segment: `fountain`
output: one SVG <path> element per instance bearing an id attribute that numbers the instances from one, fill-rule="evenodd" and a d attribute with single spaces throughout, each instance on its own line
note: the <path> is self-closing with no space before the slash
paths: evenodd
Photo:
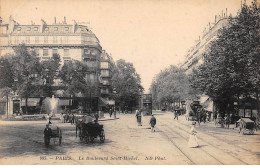
<path id="1" fill-rule="evenodd" d="M 50 105 L 50 109 L 51 113 L 50 111 L 50 116 L 55 116 L 55 113 L 57 113 L 57 111 L 58 99 L 55 98 L 53 94 L 52 96 L 53 97 L 49 99 Z"/>
<path id="2" fill-rule="evenodd" d="M 49 97 L 45 98 L 43 101 L 43 107 L 42 112 L 50 115 L 51 116 L 55 116 L 55 114 L 57 114 L 58 107 L 58 103 L 59 99 L 54 97 L 54 96 L 53 94 L 51 98 Z"/>

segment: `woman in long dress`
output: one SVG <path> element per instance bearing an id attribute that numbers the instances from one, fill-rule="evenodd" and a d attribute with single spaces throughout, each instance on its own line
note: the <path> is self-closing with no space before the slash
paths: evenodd
<path id="1" fill-rule="evenodd" d="M 195 148 L 199 146 L 197 139 L 197 135 L 196 137 L 197 131 L 195 129 L 196 122 L 192 122 L 192 126 L 190 132 L 191 134 L 188 142 L 188 146 L 192 148 Z"/>

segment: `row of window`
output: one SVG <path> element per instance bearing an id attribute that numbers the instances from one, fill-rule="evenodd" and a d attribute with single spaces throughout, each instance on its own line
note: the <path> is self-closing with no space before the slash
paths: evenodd
<path id="1" fill-rule="evenodd" d="M 43 56 L 46 57 L 50 56 L 49 51 L 50 53 L 50 49 L 43 49 Z M 64 49 L 64 57 L 68 57 L 70 55 L 69 50 L 70 49 Z M 59 54 L 58 51 L 58 49 L 52 49 L 52 54 L 54 55 L 55 54 Z M 40 56 L 39 51 L 39 49 L 35 49 L 34 51 L 35 51 L 37 56 Z"/>
<path id="2" fill-rule="evenodd" d="M 59 43 L 63 44 L 61 43 L 68 43 L 69 40 L 67 36 L 63 37 L 54 36 L 52 37 L 44 36 L 43 39 L 43 43 L 46 44 L 51 43 L 51 42 L 55 44 Z M 35 44 L 39 44 L 40 42 L 40 37 L 38 36 L 33 37 L 29 36 L 25 37 L 25 41 L 28 44 L 34 43 Z M 14 39 L 15 44 L 20 44 L 18 43 L 24 42 L 24 40 L 22 40 L 19 36 L 15 36 Z"/>
<path id="3" fill-rule="evenodd" d="M 57 27 L 59 26 L 55 27 L 52 29 L 50 30 L 57 31 L 62 31 L 60 30 L 67 32 L 69 31 L 69 27 Z M 26 27 L 26 31 L 33 31 L 38 32 L 39 31 L 39 27 Z M 19 33 L 22 29 L 22 27 L 19 27 L 16 29 Z M 43 30 L 46 31 L 48 32 L 50 29 L 50 27 L 47 27 Z"/>

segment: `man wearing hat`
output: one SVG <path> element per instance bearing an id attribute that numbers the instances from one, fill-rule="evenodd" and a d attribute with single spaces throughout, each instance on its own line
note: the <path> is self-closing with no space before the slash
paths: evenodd
<path id="1" fill-rule="evenodd" d="M 155 132 L 156 119 L 152 113 L 152 116 L 150 120 L 151 130 L 151 132 Z"/>

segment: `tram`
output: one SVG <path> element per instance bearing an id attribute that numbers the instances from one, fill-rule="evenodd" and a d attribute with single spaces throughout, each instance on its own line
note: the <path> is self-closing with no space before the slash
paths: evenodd
<path id="1" fill-rule="evenodd" d="M 142 111 L 144 115 L 152 115 L 152 94 L 144 94 L 143 97 L 143 107 Z"/>

